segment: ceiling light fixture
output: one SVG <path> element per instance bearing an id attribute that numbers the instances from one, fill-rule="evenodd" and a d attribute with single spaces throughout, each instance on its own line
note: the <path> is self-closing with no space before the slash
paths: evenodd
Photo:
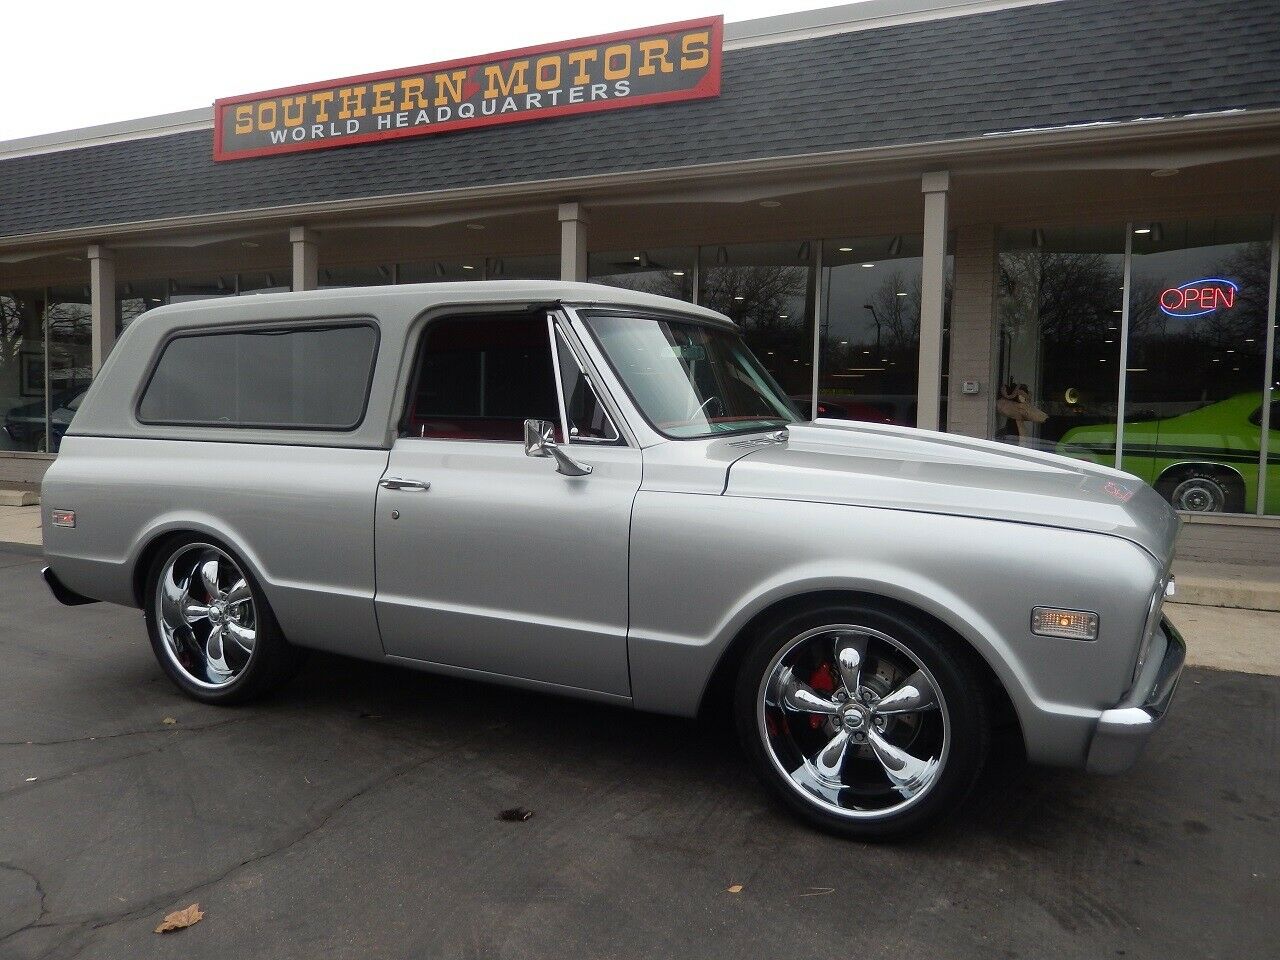
<path id="1" fill-rule="evenodd" d="M 468 264 L 461 264 L 461 268 L 465 270 L 473 270 L 475 269 L 474 265 Z"/>
<path id="2" fill-rule="evenodd" d="M 1151 176 L 1158 178 L 1165 178 L 1174 176 L 1180 173 L 1180 168 L 1172 167 L 1168 167 L 1164 168 L 1160 168 L 1152 171 Z"/>
<path id="3" fill-rule="evenodd" d="M 876 264 L 869 262 L 865 262 L 860 265 L 864 268 L 873 268 Z"/>
<path id="4" fill-rule="evenodd" d="M 781 202 L 776 200 L 764 200 L 759 202 L 759 205 L 764 208 L 776 208 L 781 206 Z"/>
<path id="5" fill-rule="evenodd" d="M 846 253 L 852 252 L 853 248 L 849 246 L 843 246 L 839 247 L 839 251 Z"/>
<path id="6" fill-rule="evenodd" d="M 1135 235 L 1146 235 L 1151 233 L 1152 231 L 1150 227 L 1142 227 L 1136 228 L 1133 231 Z"/>

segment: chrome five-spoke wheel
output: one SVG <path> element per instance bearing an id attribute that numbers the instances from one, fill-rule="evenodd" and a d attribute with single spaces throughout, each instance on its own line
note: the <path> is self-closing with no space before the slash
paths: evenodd
<path id="1" fill-rule="evenodd" d="M 857 625 L 831 625 L 808 630 L 792 640 L 777 654 L 760 688 L 758 719 L 760 731 L 773 763 L 801 796 L 843 818 L 884 817 L 914 804 L 933 787 L 946 760 L 951 736 L 949 717 L 939 685 L 923 662 L 902 644 L 884 633 Z"/>
<path id="2" fill-rule="evenodd" d="M 154 599 L 156 623 L 159 629 L 165 653 L 174 667 L 191 683 L 201 688 L 221 688 L 235 681 L 246 670 L 254 653 L 258 632 L 258 612 L 250 585 L 237 563 L 222 550 L 209 544 L 191 542 L 176 550 L 163 565 Z"/>
<path id="3" fill-rule="evenodd" d="M 762 780 L 785 805 L 819 828 L 846 837 L 873 840 L 902 838 L 930 826 L 954 811 L 971 790 L 982 768 L 990 740 L 990 702 L 978 655 L 937 621 L 885 601 L 873 600 L 837 602 L 782 614 L 759 631 L 739 666 L 733 707 L 745 751 Z"/>

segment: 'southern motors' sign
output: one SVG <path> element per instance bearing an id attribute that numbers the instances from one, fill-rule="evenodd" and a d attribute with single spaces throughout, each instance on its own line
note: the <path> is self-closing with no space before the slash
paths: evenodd
<path id="1" fill-rule="evenodd" d="M 214 159 L 220 161 L 325 148 L 571 114 L 714 97 L 719 94 L 723 18 L 715 17 L 536 47 L 492 55 L 216 100 Z"/>

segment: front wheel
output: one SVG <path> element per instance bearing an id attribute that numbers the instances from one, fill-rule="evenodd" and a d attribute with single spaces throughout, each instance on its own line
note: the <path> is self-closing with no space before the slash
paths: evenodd
<path id="1" fill-rule="evenodd" d="M 205 703 L 240 703 L 271 691 L 286 681 L 301 664 L 302 652 L 285 641 L 263 592 L 242 562 L 225 546 L 202 540 L 177 540 L 158 552 L 148 574 L 145 616 L 153 651 L 168 676 L 186 695 Z"/>
<path id="2" fill-rule="evenodd" d="M 747 753 L 762 780 L 787 807 L 818 828 L 850 838 L 882 841 L 922 831 L 956 809 L 969 793 L 983 765 L 991 736 L 985 686 L 968 654 L 926 621 L 873 605 L 840 604 L 785 617 L 759 635 L 741 665 L 735 696 L 736 723 Z"/>

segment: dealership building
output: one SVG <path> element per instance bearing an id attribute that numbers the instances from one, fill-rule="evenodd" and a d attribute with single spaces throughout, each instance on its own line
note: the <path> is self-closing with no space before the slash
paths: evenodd
<path id="1" fill-rule="evenodd" d="M 1280 21 L 1274 5 L 1238 0 L 870 0 L 862 3 L 738 23 L 712 18 L 223 100 L 210 108 L 0 143 L 0 486 L 36 483 L 54 457 L 77 403 L 126 326 L 152 307 L 185 300 L 356 285 L 526 278 L 589 280 L 663 293 L 728 313 L 790 397 L 820 415 L 878 420 L 1042 447 L 1122 466 L 1154 484 L 1187 516 L 1183 555 L 1256 563 L 1280 557 L 1280 390 L 1276 342 L 1280 207 Z"/>

